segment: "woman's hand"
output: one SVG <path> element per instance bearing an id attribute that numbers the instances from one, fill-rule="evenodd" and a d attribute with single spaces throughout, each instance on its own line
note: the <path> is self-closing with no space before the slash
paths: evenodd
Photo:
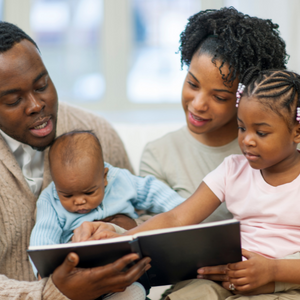
<path id="1" fill-rule="evenodd" d="M 96 240 L 109 238 L 121 236 L 115 232 L 115 230 L 114 226 L 108 223 L 102 222 L 101 221 L 89 222 L 88 223 L 87 221 L 82 223 L 79 227 L 74 230 L 74 234 L 72 238 L 72 242 L 80 242 L 90 240 Z"/>
<path id="2" fill-rule="evenodd" d="M 274 292 L 274 288 L 275 286 L 274 282 L 275 266 L 274 260 L 270 259 L 258 254 L 242 249 L 242 255 L 248 260 L 236 263 L 228 264 L 227 268 L 226 273 L 229 279 L 229 283 L 223 283 L 223 286 L 227 289 L 229 289 L 229 285 L 230 283 L 234 284 L 235 288 L 235 293 L 239 293 L 247 294 L 252 293 L 255 291 L 260 291 L 262 287 L 264 291 L 266 290 L 270 293 Z"/>

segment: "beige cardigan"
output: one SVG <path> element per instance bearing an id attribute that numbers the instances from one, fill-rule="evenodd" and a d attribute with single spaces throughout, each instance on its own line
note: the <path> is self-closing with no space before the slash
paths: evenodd
<path id="1" fill-rule="evenodd" d="M 5 276 L 0 275 L 0 299 L 67 299 L 54 286 L 51 279 L 44 279 L 38 282 L 19 282 L 22 281 L 33 281 L 35 280 L 26 250 L 29 244 L 30 234 L 35 222 L 34 214 L 36 206 L 37 199 L 29 188 L 27 183 L 24 178 L 21 170 L 15 158 L 0 135 L 0 248 L 0 274 L 4 274 Z M 103 148 L 104 160 L 117 167 L 126 168 L 132 171 L 131 166 L 124 148 L 123 144 L 117 134 L 109 124 L 103 119 L 92 114 L 60 102 L 58 114 L 57 135 L 76 129 L 92 129 L 99 138 Z M 51 176 L 49 171 L 48 154 L 48 150 L 45 150 L 45 155 L 43 189 L 51 182 Z"/>

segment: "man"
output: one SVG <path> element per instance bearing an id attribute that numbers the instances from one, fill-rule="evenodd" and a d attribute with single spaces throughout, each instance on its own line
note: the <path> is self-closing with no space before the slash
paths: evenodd
<path id="1" fill-rule="evenodd" d="M 34 282 L 27 282 L 34 280 L 33 274 L 26 251 L 29 241 L 30 234 L 35 222 L 34 214 L 36 200 L 42 189 L 46 187 L 51 180 L 48 162 L 48 147 L 56 136 L 68 131 L 76 129 L 93 129 L 103 145 L 103 152 L 105 160 L 118 167 L 131 168 L 122 143 L 116 133 L 107 122 L 88 113 L 64 104 L 58 104 L 57 93 L 49 75 L 42 61 L 37 46 L 33 40 L 16 26 L 2 21 L 0 27 L 0 175 L 0 215 L 0 273 L 5 275 L 0 275 L 0 299 L 94 299 L 108 292 L 122 291 L 133 282 L 139 278 L 149 266 L 149 259 L 142 260 L 127 271 L 123 272 L 125 266 L 138 258 L 135 254 L 124 257 L 110 265 L 91 269 L 76 269 L 79 259 L 75 253 L 69 254 L 63 264 L 57 268 L 51 277 Z"/>

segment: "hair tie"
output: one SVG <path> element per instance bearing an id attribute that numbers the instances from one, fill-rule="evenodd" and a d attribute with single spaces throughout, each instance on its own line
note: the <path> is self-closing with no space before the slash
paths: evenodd
<path id="1" fill-rule="evenodd" d="M 236 94 L 236 107 L 238 107 L 240 100 L 241 97 L 245 88 L 245 85 L 241 83 L 240 84 L 239 82 L 238 87 Z M 300 106 L 299 108 L 299 121 L 300 119 Z"/>

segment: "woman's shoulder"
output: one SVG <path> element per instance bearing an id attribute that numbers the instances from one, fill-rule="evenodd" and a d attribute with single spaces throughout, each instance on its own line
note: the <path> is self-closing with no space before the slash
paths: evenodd
<path id="1" fill-rule="evenodd" d="M 153 141 L 148 142 L 145 147 L 146 148 L 151 148 L 151 149 L 164 147 L 165 148 L 170 148 L 174 146 L 175 144 L 182 143 L 183 139 L 185 136 L 187 132 L 186 126 L 183 126 L 183 127 L 179 129 L 168 133 L 157 139 Z"/>

